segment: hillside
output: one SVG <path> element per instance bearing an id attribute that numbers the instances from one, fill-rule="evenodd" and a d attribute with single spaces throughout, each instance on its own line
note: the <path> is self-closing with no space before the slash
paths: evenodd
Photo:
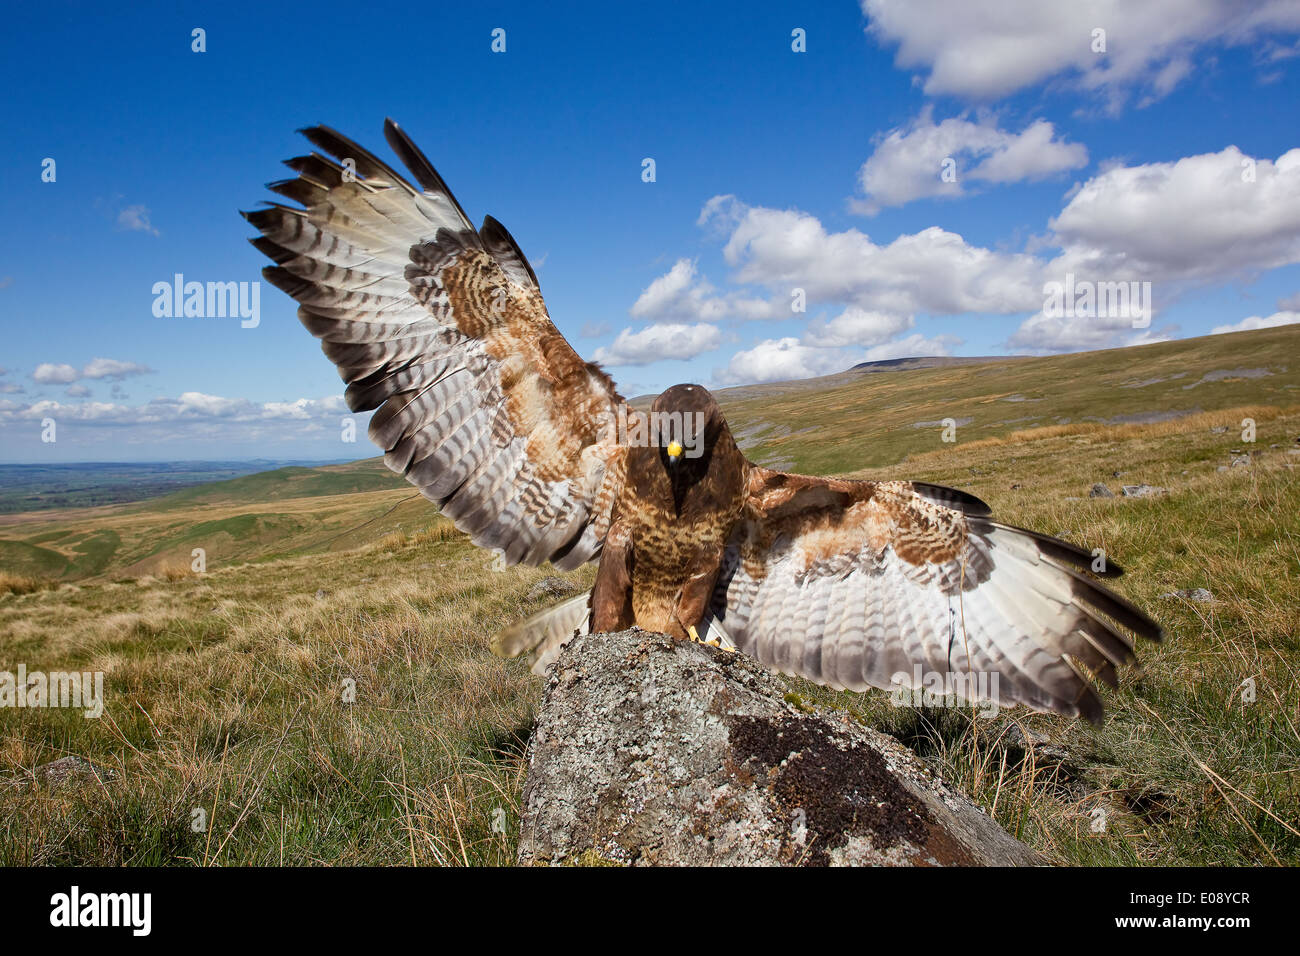
<path id="1" fill-rule="evenodd" d="M 554 600 L 554 588 L 535 589 L 552 568 L 492 570 L 491 556 L 476 549 L 374 459 L 351 465 L 242 478 L 134 505 L 0 517 L 0 628 L 0 657 L 32 668 L 83 668 L 106 673 L 106 716 L 94 721 L 65 710 L 0 711 L 0 864 L 303 864 L 498 863 L 513 860 L 525 741 L 542 684 L 517 661 L 499 662 L 486 649 L 491 633 Z M 838 694 L 791 679 L 789 700 L 866 723 L 901 738 L 1017 836 L 1055 862 L 1092 865 L 1300 865 L 1300 481 L 1300 404 L 1293 365 L 1300 331 L 1278 329 L 1090 354 L 865 373 L 829 388 L 722 394 L 728 417 L 757 440 L 753 454 L 794 459 L 800 468 L 910 477 L 959 486 L 986 498 L 1000 519 L 1100 548 L 1128 570 L 1117 586 L 1165 626 L 1165 643 L 1139 647 L 1139 663 L 1102 694 L 1109 716 L 1103 728 L 1014 710 L 987 721 L 962 710 L 895 708 L 886 693 Z M 70 790 L 30 787 L 31 769 L 71 753 L 93 761 L 109 782 Z M 1142 482 L 1168 491 L 1152 498 L 1122 498 L 1119 487 Z M 935 419 L 960 421 L 955 444 L 941 442 Z M 207 549 L 207 572 L 189 572 L 191 547 Z M 208 812 L 208 834 L 190 830 L 193 808 Z M 561 576 L 581 588 L 592 581 L 591 567 Z M 1241 434 L 1245 417 L 1258 428 L 1253 444 Z M 355 703 L 340 698 L 346 681 L 355 681 Z M 1088 496 L 1099 481 L 1116 497 Z"/>
<path id="2" fill-rule="evenodd" d="M 870 364 L 820 379 L 722 390 L 717 394 L 741 446 L 759 464 L 816 474 L 848 474 L 863 468 L 901 465 L 892 475 L 908 477 L 906 458 L 943 449 L 942 422 L 955 421 L 957 444 L 1002 437 L 1037 427 L 1157 422 L 1216 409 L 1253 405 L 1284 407 L 1300 402 L 1300 337 L 1300 325 L 1105 351 L 1039 358 L 902 360 Z M 95 509 L 0 515 L 0 571 L 66 580 L 149 573 L 190 563 L 193 548 L 204 548 L 211 562 L 245 561 L 349 549 L 393 531 L 417 529 L 432 520 L 434 510 L 377 457 L 340 465 L 283 468 L 188 488 L 144 502 Z"/>

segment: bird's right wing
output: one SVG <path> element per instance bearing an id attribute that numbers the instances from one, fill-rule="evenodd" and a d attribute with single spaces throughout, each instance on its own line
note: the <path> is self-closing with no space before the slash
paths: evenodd
<path id="1" fill-rule="evenodd" d="M 993 521 L 984 502 L 957 490 L 911 481 L 855 481 L 791 475 L 752 465 L 745 511 L 727 547 L 710 610 L 740 650 L 774 669 L 842 689 L 903 687 L 916 691 L 937 687 L 969 700 L 984 699 L 1100 721 L 1103 708 L 1089 676 L 1115 685 L 1116 667 L 1133 660 L 1133 643 L 1125 631 L 1159 641 L 1161 630 L 1146 614 L 1086 575 L 1094 556 L 1072 544 Z M 1099 573 L 1114 578 L 1121 570 L 1109 562 Z"/>
<path id="2" fill-rule="evenodd" d="M 274 261 L 263 276 L 300 303 L 299 316 L 347 382 L 345 399 L 351 411 L 377 410 L 370 421 L 369 436 L 384 450 L 387 466 L 404 475 L 480 546 L 499 550 L 505 561 L 573 568 L 599 555 L 623 472 L 626 450 L 617 444 L 617 413 L 622 401 L 607 374 L 575 353 L 548 316 L 535 274 L 509 232 L 490 216 L 475 230 L 437 172 L 392 120 L 385 122 L 386 139 L 420 185 L 418 189 L 376 156 L 326 126 L 302 131 L 321 150 L 286 162 L 299 175 L 268 187 L 302 206 L 275 204 L 244 215 L 263 234 L 252 243 Z"/>

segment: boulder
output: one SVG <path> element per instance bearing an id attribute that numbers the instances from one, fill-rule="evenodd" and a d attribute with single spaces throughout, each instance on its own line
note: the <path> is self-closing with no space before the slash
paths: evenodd
<path id="1" fill-rule="evenodd" d="M 838 711 L 816 711 L 791 692 L 783 679 L 740 654 L 634 629 L 614 634 L 583 635 L 571 640 L 551 669 L 535 729 L 528 746 L 519 849 L 520 864 L 715 865 L 1041 865 L 1043 860 L 1000 828 L 971 801 L 942 780 L 905 746 Z"/>

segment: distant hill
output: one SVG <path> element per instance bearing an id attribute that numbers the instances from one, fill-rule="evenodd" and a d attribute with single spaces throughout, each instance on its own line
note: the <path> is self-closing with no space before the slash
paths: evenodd
<path id="1" fill-rule="evenodd" d="M 959 441 L 999 437 L 1030 428 L 1086 422 L 1113 424 L 1152 422 L 1205 411 L 1255 404 L 1288 406 L 1300 403 L 1300 325 L 1178 340 L 1127 348 L 1037 357 L 1002 357 L 971 359 L 922 358 L 864 365 L 822 378 L 723 389 L 716 394 L 743 449 L 759 463 L 817 474 L 842 473 L 902 462 L 909 455 L 935 450 L 946 418 L 957 424 Z"/>
<path id="2" fill-rule="evenodd" d="M 289 466 L 323 464 L 318 462 L 281 461 L 260 459 L 237 461 L 127 462 L 96 462 L 33 464 L 0 464 L 0 514 L 62 508 L 91 507 L 150 499 L 183 488 Z"/>
<path id="3" fill-rule="evenodd" d="M 1157 422 L 1197 413 L 1250 406 L 1300 407 L 1300 330 L 1295 326 L 1159 343 L 1133 348 L 1041 357 L 915 358 L 869 363 L 822 378 L 724 389 L 717 394 L 740 444 L 757 463 L 815 474 L 845 474 L 882 466 L 901 477 L 914 476 L 905 459 L 952 447 L 941 442 L 944 421 L 955 422 L 957 445 L 1052 426 Z M 193 549 L 202 548 L 213 566 L 346 550 L 394 533 L 453 533 L 434 507 L 376 457 L 342 464 L 281 467 L 186 487 L 147 500 L 88 508 L 0 514 L 0 572 L 66 580 L 148 574 L 190 565 Z"/>

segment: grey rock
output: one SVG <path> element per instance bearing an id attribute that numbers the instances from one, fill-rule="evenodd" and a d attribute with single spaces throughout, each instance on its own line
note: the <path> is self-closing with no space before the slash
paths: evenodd
<path id="1" fill-rule="evenodd" d="M 1172 599 L 1179 598 L 1199 603 L 1208 603 L 1214 600 L 1212 593 L 1208 590 L 1204 588 L 1196 588 L 1194 589 L 1184 589 L 1165 593 L 1159 596 L 1162 599 Z"/>
<path id="2" fill-rule="evenodd" d="M 1137 485 L 1126 485 L 1122 487 L 1122 496 L 1130 498 L 1138 498 L 1155 497 L 1168 494 L 1168 488 L 1152 486 L 1144 484 Z"/>
<path id="3" fill-rule="evenodd" d="M 1231 467 L 1236 467 L 1249 466 L 1251 463 L 1251 459 L 1249 455 L 1240 455 L 1238 456 L 1234 456 L 1231 460 Z"/>
<path id="4" fill-rule="evenodd" d="M 1108 487 L 1103 483 L 1094 483 L 1089 493 L 1089 497 L 1094 498 L 1113 498 L 1114 496 Z"/>
<path id="5" fill-rule="evenodd" d="M 4 783 L 17 790 L 29 790 L 33 788 L 63 789 L 67 787 L 100 786 L 116 779 L 116 772 L 108 768 L 100 767 L 77 755 L 69 755 L 38 766 L 16 779 L 8 779 Z"/>
<path id="6" fill-rule="evenodd" d="M 1042 858 L 1004 831 L 965 796 L 949 786 L 903 745 L 837 712 L 818 712 L 790 694 L 784 680 L 742 655 L 636 630 L 574 637 L 551 670 L 535 730 L 528 745 L 519 850 L 521 864 L 718 865 L 1042 865 Z"/>
<path id="7" fill-rule="evenodd" d="M 580 590 L 578 586 L 564 579 L 553 576 L 549 576 L 540 580 L 531 588 L 526 596 L 528 600 L 563 597 L 574 594 Z"/>

